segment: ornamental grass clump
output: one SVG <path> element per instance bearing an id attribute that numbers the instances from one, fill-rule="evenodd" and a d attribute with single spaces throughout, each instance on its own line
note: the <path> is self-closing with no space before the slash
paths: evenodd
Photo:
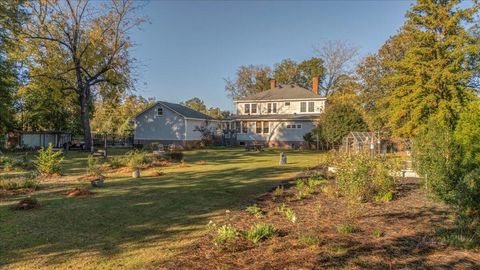
<path id="1" fill-rule="evenodd" d="M 263 212 L 260 207 L 258 207 L 255 203 L 254 205 L 248 206 L 246 209 L 247 212 L 255 216 L 256 217 L 261 217 L 263 214 Z"/>
<path id="2" fill-rule="evenodd" d="M 227 224 L 220 227 L 216 230 L 216 233 L 214 239 L 214 243 L 218 245 L 225 244 L 225 243 L 234 241 L 238 237 L 238 233 L 236 229 L 232 226 L 228 224 Z"/>
<path id="3" fill-rule="evenodd" d="M 248 240 L 255 244 L 259 242 L 275 236 L 278 234 L 278 230 L 272 225 L 271 224 L 259 223 L 260 224 L 255 224 L 248 230 L 244 233 L 244 237 Z"/>

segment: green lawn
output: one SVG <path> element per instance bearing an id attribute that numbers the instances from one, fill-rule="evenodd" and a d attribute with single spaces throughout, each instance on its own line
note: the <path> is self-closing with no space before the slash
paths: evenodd
<path id="1" fill-rule="evenodd" d="M 95 190 L 95 196 L 83 198 L 67 198 L 58 188 L 72 188 L 79 185 L 78 181 L 67 182 L 61 181 L 57 184 L 50 182 L 34 195 L 42 205 L 41 209 L 28 211 L 13 211 L 8 208 L 20 198 L 0 199 L 0 267 L 19 269 L 48 268 L 101 269 L 135 269 L 154 268 L 164 261 L 172 258 L 178 250 L 192 242 L 197 237 L 205 232 L 208 221 L 216 218 L 226 210 L 242 208 L 250 200 L 269 189 L 274 183 L 293 176 L 305 168 L 314 165 L 318 162 L 319 154 L 314 152 L 287 151 L 289 165 L 278 166 L 279 150 L 268 150 L 260 153 L 246 152 L 242 149 L 216 149 L 213 150 L 185 152 L 185 159 L 189 167 L 170 166 L 163 169 L 166 175 L 159 177 L 145 177 L 138 179 L 129 178 L 127 174 L 121 175 L 114 175 L 107 179 L 107 187 Z M 72 154 L 67 158 L 66 175 L 83 173 L 86 162 L 86 154 Z"/>

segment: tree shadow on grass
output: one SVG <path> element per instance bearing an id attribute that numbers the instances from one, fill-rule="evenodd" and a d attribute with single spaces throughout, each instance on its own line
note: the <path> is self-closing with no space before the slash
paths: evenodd
<path id="1" fill-rule="evenodd" d="M 294 166 L 284 167 L 271 166 L 258 168 L 244 168 L 238 167 L 226 169 L 202 171 L 184 170 L 166 176 L 135 179 L 125 179 L 108 182 L 106 188 L 95 190 L 96 194 L 92 197 L 71 199 L 59 194 L 40 194 L 39 199 L 42 205 L 41 209 L 28 212 L 10 211 L 8 203 L 0 206 L 1 223 L 0 228 L 0 252 L 4 264 L 19 262 L 37 257 L 49 256 L 44 260 L 45 266 L 52 267 L 73 257 L 94 253 L 107 257 L 121 253 L 126 249 L 139 249 L 155 246 L 167 245 L 181 236 L 188 241 L 189 233 L 201 231 L 208 222 L 219 210 L 242 207 L 242 203 L 266 191 L 279 180 L 271 177 L 284 173 L 299 172 L 302 168 Z"/>

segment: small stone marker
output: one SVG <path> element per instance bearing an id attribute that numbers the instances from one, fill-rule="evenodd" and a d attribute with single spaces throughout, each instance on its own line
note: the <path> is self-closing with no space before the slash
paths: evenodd
<path id="1" fill-rule="evenodd" d="M 287 164 L 287 157 L 285 153 L 283 152 L 280 153 L 280 158 L 279 165 L 282 165 Z"/>

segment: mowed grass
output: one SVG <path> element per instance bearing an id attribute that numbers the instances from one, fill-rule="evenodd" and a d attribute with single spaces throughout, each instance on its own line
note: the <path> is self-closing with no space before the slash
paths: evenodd
<path id="1" fill-rule="evenodd" d="M 163 168 L 164 176 L 133 179 L 127 174 L 109 175 L 106 181 L 106 187 L 95 189 L 95 196 L 80 198 L 67 198 L 58 188 L 66 189 L 80 186 L 76 180 L 71 183 L 63 181 L 49 183 L 34 194 L 41 204 L 41 209 L 26 211 L 13 211 L 8 208 L 22 197 L 8 198 L 0 201 L 0 267 L 16 269 L 154 269 L 166 260 L 174 259 L 175 254 L 205 232 L 207 222 L 225 214 L 225 210 L 244 207 L 252 199 L 265 192 L 275 183 L 295 175 L 305 168 L 317 164 L 319 157 L 319 153 L 306 151 L 286 151 L 289 163 L 283 167 L 278 165 L 280 150 L 267 150 L 263 152 L 247 152 L 243 149 L 216 149 L 210 150 L 185 152 L 186 167 L 175 165 Z M 86 165 L 86 154 L 70 154 L 66 161 L 66 175 L 83 173 Z"/>

